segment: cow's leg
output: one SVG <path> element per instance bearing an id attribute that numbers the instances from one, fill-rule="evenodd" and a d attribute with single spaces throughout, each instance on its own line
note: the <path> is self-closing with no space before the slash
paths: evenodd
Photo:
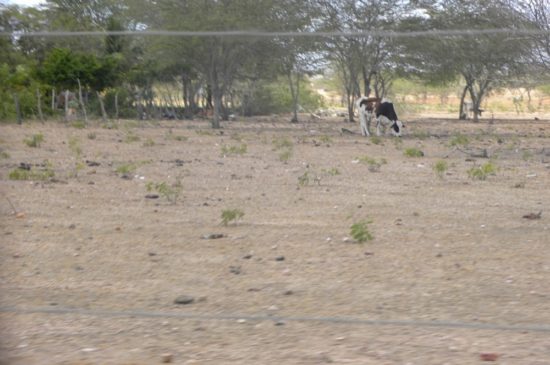
<path id="1" fill-rule="evenodd" d="M 376 118 L 376 127 L 377 131 L 376 132 L 377 136 L 381 136 L 382 134 L 382 122 L 381 120 L 382 116 L 380 116 Z"/>
<path id="2" fill-rule="evenodd" d="M 373 117 L 373 113 L 371 112 L 367 112 L 366 119 L 366 135 L 369 136 L 370 136 L 371 122 Z"/>
<path id="3" fill-rule="evenodd" d="M 369 136 L 370 134 L 367 127 L 368 115 L 368 114 L 364 108 L 362 106 L 359 110 L 359 114 L 360 124 L 361 134 L 364 136 Z"/>

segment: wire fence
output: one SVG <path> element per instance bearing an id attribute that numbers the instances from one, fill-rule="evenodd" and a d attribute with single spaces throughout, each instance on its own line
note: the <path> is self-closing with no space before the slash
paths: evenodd
<path id="1" fill-rule="evenodd" d="M 388 326 L 430 328 L 461 329 L 503 331 L 526 332 L 524 331 L 550 333 L 550 324 L 518 324 L 478 323 L 455 321 L 437 321 L 369 319 L 354 317 L 326 317 L 304 316 L 279 316 L 236 314 L 216 314 L 173 312 L 162 312 L 138 310 L 130 310 L 122 311 L 103 309 L 90 309 L 62 307 L 51 308 L 47 307 L 0 307 L 0 313 L 7 313 L 24 315 L 29 314 L 68 315 L 90 316 L 106 318 L 129 317 L 152 318 L 165 318 L 216 321 L 238 321 L 243 320 L 255 322 L 271 321 L 280 323 L 289 322 L 312 322 L 328 324 L 342 324 L 366 326 Z"/>

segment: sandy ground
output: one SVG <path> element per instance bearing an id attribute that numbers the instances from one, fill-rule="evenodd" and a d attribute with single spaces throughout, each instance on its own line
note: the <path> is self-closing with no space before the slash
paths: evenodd
<path id="1" fill-rule="evenodd" d="M 224 123 L 222 130 L 211 130 L 207 121 L 146 123 L 122 122 L 114 130 L 92 125 L 84 129 L 55 124 L 0 125 L 0 190 L 0 364 L 157 364 L 163 361 L 178 364 L 474 364 L 496 359 L 499 364 L 550 364 L 550 121 L 496 120 L 477 124 L 446 119 L 419 119 L 408 122 L 405 137 L 369 140 L 359 135 L 342 133 L 342 127 L 358 133 L 359 126 L 328 119 L 291 124 L 276 116 Z M 53 170 L 56 176 L 46 181 L 14 181 L 7 176 L 22 163 L 31 164 L 31 171 Z M 350 225 L 365 220 L 374 240 L 358 244 L 350 234 Z M 470 179 L 467 170 L 490 162 L 498 169 L 485 180 Z M 222 226 L 222 211 L 238 208 L 245 216 Z M 45 137 L 39 148 L 29 147 L 22 141 L 40 132 Z M 432 166 L 443 159 L 449 167 L 440 179 Z M 407 148 L 421 149 L 423 157 L 405 157 Z M 191 304 L 177 304 L 173 301 L 183 295 L 193 297 Z M 458 133 L 467 137 L 466 145 L 452 146 Z M 167 200 L 166 191 L 179 192 L 175 202 Z M 539 219 L 522 218 L 527 215 L 543 212 Z M 156 193 L 159 199 L 145 198 Z"/>

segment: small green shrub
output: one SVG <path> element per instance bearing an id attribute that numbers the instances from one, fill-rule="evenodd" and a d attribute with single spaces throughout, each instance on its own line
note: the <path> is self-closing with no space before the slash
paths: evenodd
<path id="1" fill-rule="evenodd" d="M 134 131 L 129 130 L 126 134 L 124 141 L 127 143 L 130 143 L 140 141 L 140 137 L 133 132 Z"/>
<path id="2" fill-rule="evenodd" d="M 155 143 L 153 139 L 149 137 L 149 138 L 146 139 L 143 144 L 144 147 L 151 147 L 155 145 Z"/>
<path id="3" fill-rule="evenodd" d="M 240 144 L 242 145 L 234 146 L 236 145 L 231 146 L 227 146 L 227 145 L 222 146 L 221 155 L 223 156 L 240 155 L 244 155 L 247 151 L 247 145 L 245 144 Z"/>
<path id="4" fill-rule="evenodd" d="M 332 142 L 332 140 L 330 136 L 326 135 L 321 135 L 319 138 L 320 142 L 326 144 L 331 144 Z"/>
<path id="5" fill-rule="evenodd" d="M 336 168 L 331 168 L 329 169 L 324 171 L 329 175 L 332 176 L 340 175 L 341 174 L 339 170 Z"/>
<path id="6" fill-rule="evenodd" d="M 369 171 L 374 172 L 378 172 L 380 169 L 382 165 L 387 164 L 387 160 L 383 158 L 379 160 L 379 161 L 374 158 L 372 158 L 368 156 L 363 156 L 358 158 L 358 161 L 363 164 L 367 164 L 368 166 Z"/>
<path id="7" fill-rule="evenodd" d="M 465 146 L 469 144 L 470 142 L 469 138 L 467 136 L 460 134 L 456 134 L 451 138 L 450 143 L 449 141 L 450 146 Z"/>
<path id="8" fill-rule="evenodd" d="M 71 124 L 72 127 L 78 129 L 82 129 L 86 128 L 86 125 L 84 121 L 79 120 L 77 121 L 73 121 Z"/>
<path id="9" fill-rule="evenodd" d="M 422 157 L 424 156 L 424 152 L 416 148 L 412 147 L 413 148 L 406 148 L 404 152 L 404 154 L 406 157 L 410 157 L 414 158 L 418 157 Z"/>
<path id="10" fill-rule="evenodd" d="M 146 187 L 147 191 L 155 191 L 161 196 L 173 204 L 176 204 L 183 190 L 183 185 L 181 179 L 177 178 L 175 184 L 169 185 L 165 182 L 156 183 L 152 182 L 147 182 Z"/>
<path id="11" fill-rule="evenodd" d="M 24 138 L 24 143 L 29 147 L 36 148 L 40 147 L 42 142 L 44 141 L 44 137 L 42 133 L 37 133 L 39 134 L 35 134 L 29 138 L 25 139 Z"/>
<path id="12" fill-rule="evenodd" d="M 31 169 L 29 170 L 18 168 L 15 169 L 9 172 L 8 178 L 11 180 L 23 180 L 40 181 L 44 181 L 53 178 L 55 175 L 54 171 L 48 166 L 48 167 L 42 170 L 37 170 Z"/>
<path id="13" fill-rule="evenodd" d="M 279 153 L 279 160 L 282 162 L 286 163 L 289 161 L 293 154 L 292 149 L 285 149 Z"/>
<path id="14" fill-rule="evenodd" d="M 310 181 L 309 171 L 305 171 L 304 174 L 298 177 L 298 185 L 301 186 L 305 186 L 309 185 Z"/>
<path id="15" fill-rule="evenodd" d="M 91 132 L 87 134 L 87 138 L 91 140 L 95 140 L 96 138 L 97 137 L 95 132 Z"/>
<path id="16" fill-rule="evenodd" d="M 367 241 L 373 240 L 373 236 L 370 232 L 368 226 L 368 225 L 373 222 L 369 221 L 362 221 L 353 224 L 350 229 L 350 234 L 357 242 L 362 243 L 366 242 Z"/>
<path id="17" fill-rule="evenodd" d="M 10 158 L 10 156 L 8 152 L 4 151 L 0 151 L 0 159 L 6 159 Z"/>
<path id="18" fill-rule="evenodd" d="M 470 178 L 476 180 L 486 180 L 489 175 L 495 175 L 497 170 L 497 168 L 492 162 L 488 162 L 485 164 L 480 166 L 476 166 L 472 168 L 467 171 Z"/>
<path id="19" fill-rule="evenodd" d="M 81 148 L 79 139 L 76 137 L 70 137 L 68 142 L 69 148 L 71 151 L 75 156 L 78 160 L 81 157 L 82 153 L 82 148 Z"/>
<path id="20" fill-rule="evenodd" d="M 227 210 L 223 210 L 221 215 L 222 223 L 224 226 L 228 226 L 228 224 L 234 221 L 236 221 L 240 219 L 244 216 L 244 212 L 242 210 L 238 209 L 225 209 Z"/>
<path id="21" fill-rule="evenodd" d="M 448 169 L 448 165 L 446 161 L 444 160 L 439 160 L 434 164 L 433 169 L 434 171 L 439 178 L 443 178 Z"/>
<path id="22" fill-rule="evenodd" d="M 133 163 L 126 163 L 128 164 L 123 164 L 117 167 L 115 171 L 119 174 L 124 175 L 134 173 L 137 168 L 137 165 Z"/>
<path id="23" fill-rule="evenodd" d="M 283 149 L 284 148 L 291 149 L 293 148 L 293 144 L 291 140 L 285 137 L 280 137 L 273 139 L 272 143 L 274 147 L 275 150 Z"/>
<path id="24" fill-rule="evenodd" d="M 382 139 L 378 136 L 371 136 L 370 139 L 371 143 L 373 143 L 375 145 L 380 145 L 382 143 Z"/>

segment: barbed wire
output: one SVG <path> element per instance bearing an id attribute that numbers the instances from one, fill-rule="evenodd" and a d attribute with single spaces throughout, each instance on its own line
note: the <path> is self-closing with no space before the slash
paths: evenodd
<path id="1" fill-rule="evenodd" d="M 533 325 L 525 324 L 512 325 L 510 324 L 478 323 L 454 321 L 436 321 L 368 319 L 351 317 L 326 317 L 304 316 L 280 316 L 258 315 L 220 314 L 161 312 L 134 310 L 123 311 L 119 310 L 93 309 L 52 307 L 29 307 L 25 308 L 13 307 L 0 307 L 0 313 L 29 314 L 73 315 L 103 317 L 105 318 L 122 317 L 162 318 L 227 321 L 236 321 L 243 320 L 257 322 L 271 321 L 276 322 L 316 322 L 334 324 L 344 324 L 370 326 L 388 326 L 411 327 L 427 328 L 431 327 L 453 329 L 491 330 L 495 331 L 540 332 L 550 333 L 550 325 L 544 324 Z"/>
<path id="2" fill-rule="evenodd" d="M 70 37 L 93 36 L 162 36 L 185 37 L 224 37 L 277 38 L 319 37 L 330 38 L 340 37 L 349 38 L 363 38 L 370 37 L 393 38 L 409 38 L 423 36 L 468 36 L 491 35 L 532 36 L 550 35 L 550 30 L 532 29 L 518 29 L 501 28 L 497 29 L 477 29 L 467 30 L 463 29 L 447 30 L 397 31 L 379 30 L 357 31 L 341 31 L 325 32 L 321 31 L 311 32 L 281 32 L 238 30 L 216 31 L 172 31 L 168 30 L 118 31 L 62 31 L 0 32 L 0 36 L 7 37 Z"/>

